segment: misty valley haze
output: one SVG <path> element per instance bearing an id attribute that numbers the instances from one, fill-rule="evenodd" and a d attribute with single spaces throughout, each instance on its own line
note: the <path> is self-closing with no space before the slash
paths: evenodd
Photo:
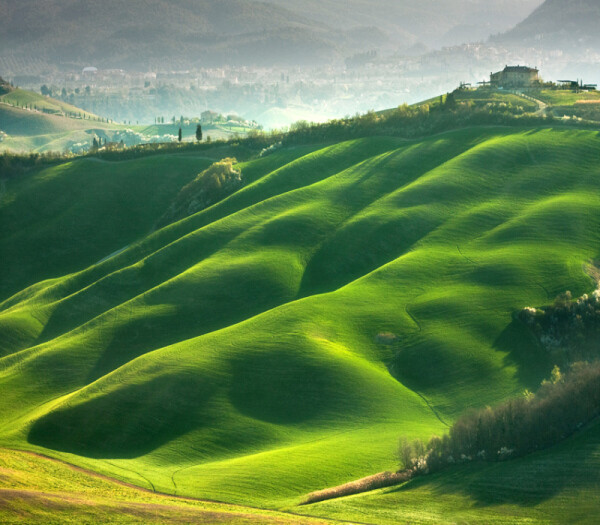
<path id="1" fill-rule="evenodd" d="M 38 90 L 43 83 L 55 89 L 58 96 L 65 87 L 75 103 L 87 110 L 100 113 L 118 121 L 151 123 L 158 117 L 198 116 L 204 110 L 237 114 L 268 127 L 280 127 L 301 119 L 316 121 L 416 101 L 453 88 L 461 81 L 475 82 L 503 63 L 518 59 L 519 53 L 490 49 L 481 44 L 465 48 L 462 44 L 485 42 L 490 35 L 506 31 L 524 19 L 541 0 L 479 0 L 406 2 L 384 0 L 378 2 L 334 0 L 295 2 L 245 0 L 195 1 L 139 0 L 98 2 L 83 0 L 1 1 L 0 9 L 0 74 L 22 87 Z M 92 66 L 100 70 L 95 77 L 81 75 L 83 68 Z M 74 92 L 78 87 L 82 94 L 89 84 L 93 90 L 85 97 Z M 442 46 L 458 46 L 442 51 Z"/>

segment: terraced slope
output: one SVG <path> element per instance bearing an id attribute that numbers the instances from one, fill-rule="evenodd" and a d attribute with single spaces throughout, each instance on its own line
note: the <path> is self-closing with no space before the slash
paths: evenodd
<path id="1" fill-rule="evenodd" d="M 552 365 L 511 314 L 525 306 L 545 304 L 567 288 L 576 296 L 595 287 L 582 266 L 598 256 L 600 216 L 600 139 L 594 131 L 521 130 L 484 128 L 449 133 L 414 142 L 380 136 L 325 146 L 291 148 L 239 166 L 246 182 L 242 189 L 208 209 L 139 239 L 123 251 L 96 264 L 74 264 L 60 276 L 24 289 L 0 303 L 0 326 L 4 343 L 0 365 L 0 442 L 41 451 L 155 490 L 275 508 L 293 505 L 307 492 L 395 467 L 394 452 L 399 435 L 430 437 L 468 407 L 492 403 L 537 385 Z M 33 246 L 34 226 L 12 233 L 12 246 Z M 47 262 L 59 268 L 62 255 L 49 252 Z M 78 178 L 67 166 L 54 168 L 68 177 Z M 4 290 L 16 269 L 4 274 Z"/>

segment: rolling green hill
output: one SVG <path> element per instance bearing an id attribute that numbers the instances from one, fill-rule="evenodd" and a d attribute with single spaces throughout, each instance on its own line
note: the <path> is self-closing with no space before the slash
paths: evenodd
<path id="1" fill-rule="evenodd" d="M 0 130 L 6 134 L 0 141 L 0 151 L 25 152 L 36 152 L 57 151 L 62 152 L 77 143 L 89 144 L 95 134 L 111 133 L 124 130 L 124 126 L 105 122 L 99 117 L 78 108 L 52 98 L 43 96 L 34 92 L 20 89 L 16 89 L 0 96 Z"/>
<path id="2" fill-rule="evenodd" d="M 86 120 L 67 118 L 57 115 L 52 115 L 30 110 L 7 105 L 0 105 L 0 111 L 2 130 L 6 132 L 9 136 L 15 136 L 21 138 L 33 137 L 45 135 L 52 135 L 89 129 L 93 125 Z M 97 123 L 93 123 L 99 127 L 104 127 Z"/>
<path id="3" fill-rule="evenodd" d="M 15 89 L 4 95 L 0 96 L 0 103 L 6 104 L 15 107 L 23 107 L 35 108 L 41 112 L 64 116 L 72 115 L 76 115 L 80 118 L 99 120 L 98 116 L 83 110 L 67 103 L 48 97 L 39 94 L 32 91 L 20 89 Z"/>
<path id="4" fill-rule="evenodd" d="M 106 121 L 102 118 L 61 101 L 22 89 L 14 89 L 0 97 L 0 133 L 0 146 L 0 152 L 5 151 L 20 153 L 37 153 L 70 151 L 74 149 L 76 153 L 88 150 L 91 146 L 95 136 L 111 142 L 118 142 L 123 139 L 127 144 L 161 140 L 168 142 L 175 139 L 180 128 L 180 124 L 149 125 L 140 125 L 128 126 Z M 203 126 L 205 138 L 213 140 L 227 139 L 237 134 L 242 135 L 253 129 L 244 123 L 225 122 L 221 124 L 211 124 Z M 196 125 L 192 122 L 182 125 L 183 141 L 195 141 Z"/>
<path id="5" fill-rule="evenodd" d="M 22 523 L 25 519 L 28 524 L 38 523 L 42 524 L 55 523 L 67 524 L 120 523 L 129 524 L 202 523 L 236 525 L 291 525 L 295 524 L 320 525 L 332 522 L 298 516 L 229 505 L 159 495 L 117 482 L 113 480 L 38 455 L 3 449 L 0 454 L 0 519 L 3 524 Z"/>
<path id="6" fill-rule="evenodd" d="M 1 279 L 0 294 L 5 296 L 36 282 L 80 269 L 82 264 L 90 265 L 148 233 L 182 186 L 191 181 L 196 174 L 212 162 L 208 158 L 192 156 L 160 156 L 119 163 L 116 169 L 113 163 L 92 158 L 75 160 L 45 171 L 34 177 L 23 177 L 9 183 L 3 198 L 0 215 L 4 229 L 0 245 L 0 252 L 11 257 L 3 257 L 2 270 L 10 279 Z"/>
<path id="7" fill-rule="evenodd" d="M 148 233 L 181 187 L 208 164 L 206 159 L 170 156 L 110 163 L 82 160 L 47 168 L 5 184 L 0 213 L 11 227 L 0 232 L 2 292 L 0 299 L 0 444 L 43 452 L 138 485 L 168 493 L 280 509 L 296 505 L 305 493 L 396 467 L 395 451 L 399 435 L 425 438 L 440 433 L 467 408 L 489 405 L 537 386 L 554 364 L 513 314 L 526 306 L 544 305 L 568 288 L 575 297 L 596 287 L 583 266 L 598 257 L 600 234 L 600 140 L 596 131 L 484 127 L 459 130 L 414 141 L 376 136 L 334 144 L 288 147 L 240 165 L 243 187 L 221 202 L 162 229 Z M 557 485 L 523 502 L 512 495 L 498 506 L 479 484 L 498 486 L 501 480 L 543 458 L 561 463 L 559 452 L 469 471 L 451 493 L 453 473 L 401 489 L 302 509 L 363 522 L 455 520 L 442 506 L 470 505 L 469 522 L 499 521 L 513 514 L 539 523 L 551 522 L 542 509 L 573 508 L 597 486 L 597 476 L 582 476 L 574 486 Z M 572 444 L 581 458 L 597 458 L 600 447 L 597 431 L 590 429 Z M 415 506 L 438 501 L 430 516 L 412 516 L 402 502 Z M 599 505 L 588 498 L 586 508 L 597 513 Z M 543 467 L 530 473 L 534 484 Z"/>
<path id="8" fill-rule="evenodd" d="M 369 522 L 387 525 L 407 522 L 421 524 L 456 523 L 476 523 L 495 524 L 530 523 L 559 524 L 596 523 L 598 508 L 597 493 L 600 482 L 600 425 L 596 423 L 581 434 L 552 449 L 524 459 L 489 465 L 476 465 L 460 466 L 451 471 L 422 478 L 401 486 L 376 491 L 372 493 L 318 504 L 302 511 L 328 517 L 342 516 L 346 519 L 361 520 L 368 516 Z"/>

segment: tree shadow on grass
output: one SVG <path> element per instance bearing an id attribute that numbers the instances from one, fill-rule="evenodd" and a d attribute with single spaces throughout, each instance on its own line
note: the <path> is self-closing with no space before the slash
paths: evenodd
<path id="1" fill-rule="evenodd" d="M 548 377 L 554 365 L 549 354 L 540 345 L 534 335 L 523 322 L 514 318 L 496 339 L 492 345 L 495 350 L 507 353 L 504 361 L 506 366 L 517 366 L 517 379 L 528 388 L 534 391 L 538 388 L 541 382 Z"/>
<path id="2" fill-rule="evenodd" d="M 448 495 L 464 495 L 472 498 L 476 507 L 486 507 L 509 504 L 525 507 L 533 507 L 556 496 L 565 490 L 594 489 L 600 484 L 600 422 L 596 421 L 594 424 L 556 446 L 518 459 L 494 463 L 476 463 L 452 466 L 441 472 L 416 478 L 410 482 L 384 492 L 388 494 L 424 490 L 441 499 Z"/>

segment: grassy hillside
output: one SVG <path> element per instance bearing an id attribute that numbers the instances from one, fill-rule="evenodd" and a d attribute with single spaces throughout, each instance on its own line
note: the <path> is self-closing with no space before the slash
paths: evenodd
<path id="1" fill-rule="evenodd" d="M 0 519 L 3 524 L 20 523 L 59 523 L 63 524 L 122 523 L 128 524 L 139 523 L 202 523 L 236 525 L 266 524 L 281 525 L 303 524 L 318 525 L 332 522 L 241 507 L 163 496 L 120 483 L 37 455 L 11 450 L 1 449 L 0 454 Z"/>
<path id="2" fill-rule="evenodd" d="M 475 89 L 458 89 L 453 92 L 453 96 L 457 104 L 470 104 L 476 108 L 488 107 L 492 106 L 497 109 L 502 104 L 511 107 L 521 107 L 523 112 L 528 113 L 535 112 L 538 108 L 538 103 L 519 95 L 489 88 L 482 88 Z M 444 95 L 429 99 L 414 105 L 419 106 L 428 105 L 432 108 L 446 103 L 447 95 Z M 394 110 L 386 110 L 388 112 Z"/>
<path id="3" fill-rule="evenodd" d="M 62 152 L 80 144 L 85 151 L 90 148 L 94 136 L 117 142 L 124 138 L 126 144 L 152 141 L 160 136 L 160 140 L 169 141 L 177 137 L 180 125 L 176 124 L 128 126 L 106 122 L 102 118 L 60 101 L 26 90 L 16 89 L 0 96 L 0 131 L 7 135 L 0 134 L 0 151 L 27 153 Z M 253 129 L 244 123 L 224 122 L 220 124 L 203 125 L 203 129 L 205 141 L 208 137 L 212 140 L 228 139 L 236 134 L 244 135 Z M 183 141 L 195 141 L 196 123 L 189 123 L 182 126 Z M 139 134 L 137 138 L 131 137 L 129 129 Z"/>
<path id="4" fill-rule="evenodd" d="M 0 97 L 0 130 L 8 135 L 0 137 L 0 151 L 25 152 L 38 152 L 55 151 L 62 152 L 77 143 L 91 143 L 94 134 L 110 133 L 124 129 L 124 126 L 102 122 L 100 118 L 77 108 L 51 98 L 40 95 L 30 91 L 17 89 Z M 80 115 L 86 118 L 73 118 L 69 115 Z"/>
<path id="5" fill-rule="evenodd" d="M 583 119 L 587 121 L 600 121 L 600 92 L 596 91 L 591 91 L 559 90 L 552 90 L 544 89 L 531 92 L 533 96 L 547 104 L 549 108 L 547 111 L 560 118 Z"/>
<path id="6" fill-rule="evenodd" d="M 4 226 L 0 242 L 0 251 L 4 256 L 0 265 L 0 272 L 11 279 L 1 279 L 0 290 L 3 297 L 39 281 L 60 276 L 96 262 L 111 253 L 126 246 L 149 232 L 180 189 L 212 162 L 207 158 L 191 156 L 170 157 L 165 155 L 134 161 L 112 163 L 92 158 L 75 160 L 43 170 L 31 177 L 21 177 L 7 184 L 0 205 L 0 221 Z"/>
<path id="7" fill-rule="evenodd" d="M 328 517 L 342 516 L 346 519 L 365 520 L 384 525 L 392 525 L 405 522 L 419 524 L 459 523 L 504 524 L 520 523 L 539 524 L 594 524 L 597 520 L 598 506 L 597 495 L 600 484 L 600 424 L 596 423 L 584 432 L 553 449 L 522 459 L 492 465 L 460 466 L 451 471 L 415 480 L 402 486 L 379 490 L 369 494 L 313 505 L 302 511 Z"/>
<path id="8" fill-rule="evenodd" d="M 548 104 L 555 106 L 567 106 L 579 103 L 587 103 L 600 102 L 600 91 L 580 92 L 576 92 L 572 90 L 551 90 L 545 89 L 541 90 L 535 91 L 535 97 Z"/>
<path id="9" fill-rule="evenodd" d="M 98 116 L 83 110 L 67 103 L 48 97 L 39 94 L 32 91 L 20 89 L 16 89 L 0 97 L 0 102 L 12 106 L 24 108 L 25 107 L 36 108 L 41 112 L 55 114 L 64 116 L 74 114 L 82 118 L 95 120 L 99 120 Z"/>
<path id="10" fill-rule="evenodd" d="M 168 192 L 145 178 L 136 191 L 132 173 L 144 173 L 144 160 L 110 164 L 110 173 L 129 173 L 130 191 L 107 213 L 106 233 L 90 231 L 82 221 L 107 207 L 79 192 L 80 205 L 63 209 L 58 222 L 44 231 L 49 215 L 32 213 L 26 223 L 0 235 L 4 252 L 16 261 L 39 258 L 54 272 L 38 271 L 30 288 L 18 265 L 4 265 L 0 311 L 0 412 L 0 444 L 39 450 L 120 479 L 165 492 L 273 508 L 293 507 L 305 493 L 395 467 L 397 436 L 430 438 L 470 406 L 485 406 L 534 387 L 547 375 L 553 364 L 513 314 L 525 306 L 545 305 L 558 293 L 570 288 L 575 297 L 595 287 L 583 265 L 598 257 L 600 214 L 600 140 L 594 131 L 486 127 L 451 132 L 416 141 L 376 136 L 334 144 L 283 148 L 266 157 L 240 164 L 243 187 L 216 205 L 145 236 Z M 85 171 L 88 185 L 100 188 L 109 173 L 73 163 L 42 170 L 25 181 L 8 181 L 0 212 L 18 218 L 45 181 L 61 181 L 54 191 L 79 186 Z M 558 487 L 546 500 L 568 508 L 589 492 L 587 479 L 574 488 Z M 62 242 L 56 231 L 69 240 L 87 231 L 91 242 L 99 236 L 97 253 L 82 256 L 82 241 Z M 377 511 L 367 507 L 360 520 L 356 508 L 340 507 L 339 515 L 360 521 L 377 521 Z M 411 496 L 413 503 L 436 495 L 431 484 Z M 184 172 L 180 158 L 172 157 L 173 173 Z M 149 177 L 159 162 L 154 156 L 146 168 Z M 489 511 L 500 520 L 504 507 Z M 598 447 L 592 439 L 589 450 L 596 455 Z M 523 517 L 536 514 L 524 505 Z"/>
<path id="11" fill-rule="evenodd" d="M 476 89 L 457 89 L 452 94 L 456 105 L 462 108 L 469 107 L 479 111 L 484 110 L 491 113 L 504 111 L 513 115 L 545 115 L 569 121 L 569 119 L 583 120 L 587 122 L 600 122 L 600 92 L 592 90 L 588 91 L 556 88 L 530 89 L 524 90 L 521 94 L 508 92 L 488 87 L 483 87 Z M 414 106 L 419 107 L 426 105 L 432 110 L 446 104 L 447 95 L 442 96 L 426 100 Z M 378 112 L 383 115 L 392 113 L 394 109 Z"/>
<path id="12" fill-rule="evenodd" d="M 57 115 L 52 115 L 21 108 L 0 104 L 1 129 L 10 136 L 26 138 L 38 136 L 60 134 L 60 133 L 97 128 L 102 129 L 110 126 L 97 122 L 92 122 L 85 120 L 69 118 Z"/>

